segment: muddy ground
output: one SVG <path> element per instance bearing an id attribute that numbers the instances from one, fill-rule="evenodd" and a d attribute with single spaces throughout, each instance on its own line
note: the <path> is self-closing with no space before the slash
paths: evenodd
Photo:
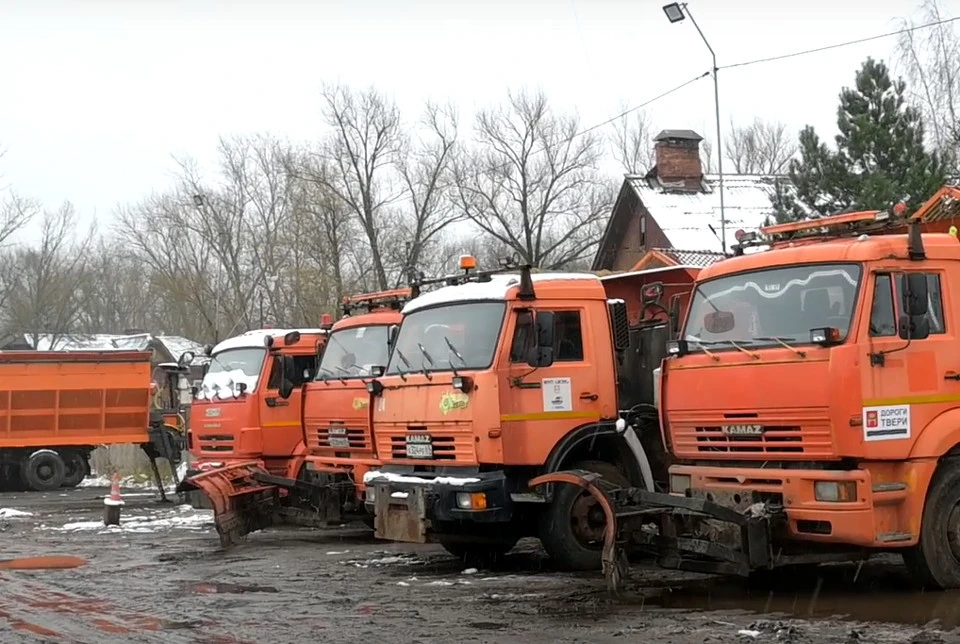
<path id="1" fill-rule="evenodd" d="M 209 512 L 156 502 L 152 492 L 125 489 L 122 527 L 106 529 L 102 524 L 104 488 L 83 488 L 65 493 L 0 493 L 0 559 L 54 555 L 77 556 L 86 562 L 77 568 L 61 570 L 0 570 L 0 642 L 117 642 L 212 643 L 317 641 L 372 644 L 402 642 L 594 643 L 655 642 L 686 644 L 737 642 L 909 642 L 920 644 L 960 641 L 960 594 L 915 592 L 896 557 L 860 566 L 834 566 L 803 575 L 780 575 L 748 583 L 732 583 L 705 576 L 669 573 L 638 564 L 622 597 L 610 597 L 598 575 L 573 575 L 551 571 L 536 542 L 522 542 L 498 570 L 468 570 L 437 546 L 395 545 L 372 540 L 363 529 L 349 527 L 323 532 L 289 527 L 251 535 L 246 543 L 226 551 L 220 550 Z"/>

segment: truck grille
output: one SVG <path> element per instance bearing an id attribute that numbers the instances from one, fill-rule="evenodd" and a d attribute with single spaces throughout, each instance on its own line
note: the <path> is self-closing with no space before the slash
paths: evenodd
<path id="1" fill-rule="evenodd" d="M 367 430 L 363 428 L 350 428 L 343 426 L 335 426 L 317 428 L 315 434 L 315 443 L 312 447 L 320 449 L 351 450 L 366 450 L 370 449 Z"/>
<path id="2" fill-rule="evenodd" d="M 393 461 L 426 461 L 444 463 L 454 462 L 468 464 L 476 463 L 473 435 L 469 425 L 463 427 L 412 425 L 404 427 L 385 427 L 377 431 L 380 453 Z"/>
<path id="3" fill-rule="evenodd" d="M 206 434 L 197 436 L 200 452 L 204 453 L 221 454 L 227 452 L 232 452 L 234 449 L 234 437 L 231 435 L 222 435 Z"/>
<path id="4" fill-rule="evenodd" d="M 765 458 L 771 456 L 783 458 L 830 458 L 836 454 L 827 409 L 782 409 L 772 413 L 678 412 L 669 422 L 674 451 L 680 458 L 708 454 L 719 456 L 726 454 L 740 458 L 756 455 Z"/>

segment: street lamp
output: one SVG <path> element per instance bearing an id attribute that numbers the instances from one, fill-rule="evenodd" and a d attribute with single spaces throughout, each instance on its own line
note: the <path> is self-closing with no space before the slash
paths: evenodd
<path id="1" fill-rule="evenodd" d="M 679 3 L 675 2 L 663 6 L 663 10 L 670 23 L 677 23 L 689 17 L 712 56 L 715 100 L 716 133 L 717 139 L 718 167 L 721 220 L 721 240 L 723 247 L 723 253 L 727 252 L 725 229 L 726 224 L 725 213 L 723 171 L 723 166 L 722 162 L 723 154 L 721 135 L 718 82 L 717 75 L 718 69 L 715 52 L 708 42 L 689 9 L 687 3 Z"/>

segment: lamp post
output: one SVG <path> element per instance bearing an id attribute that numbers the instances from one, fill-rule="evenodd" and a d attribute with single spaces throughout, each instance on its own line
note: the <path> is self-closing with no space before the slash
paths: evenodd
<path id="1" fill-rule="evenodd" d="M 722 160 L 723 156 L 721 133 L 718 82 L 717 75 L 718 69 L 715 52 L 707 40 L 688 7 L 687 3 L 679 3 L 675 2 L 663 6 L 663 10 L 670 23 L 677 23 L 689 17 L 712 56 L 715 103 L 716 133 L 717 139 L 718 169 L 721 221 L 721 239 L 724 255 L 727 251 L 725 229 L 726 229 L 723 174 Z"/>

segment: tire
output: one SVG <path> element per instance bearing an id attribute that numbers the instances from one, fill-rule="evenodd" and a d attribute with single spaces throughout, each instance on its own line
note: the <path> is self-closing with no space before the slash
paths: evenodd
<path id="1" fill-rule="evenodd" d="M 539 534 L 542 545 L 557 568 L 572 571 L 591 571 L 601 569 L 603 530 L 606 524 L 598 504 L 585 490 L 573 485 L 561 484 L 556 486 L 553 500 L 540 519 Z M 602 461 L 582 461 L 568 469 L 580 469 L 598 473 L 608 480 L 618 485 L 629 486 L 630 480 L 613 465 Z"/>
<path id="2" fill-rule="evenodd" d="M 960 459 L 946 459 L 940 463 L 933 478 L 925 500 L 918 543 L 904 552 L 903 559 L 909 571 L 927 588 L 944 590 L 960 588 Z"/>
<path id="3" fill-rule="evenodd" d="M 64 480 L 62 486 L 66 488 L 74 488 L 82 482 L 89 472 L 89 465 L 86 457 L 83 453 L 75 451 L 68 451 L 60 454 L 65 466 L 65 471 Z"/>
<path id="4" fill-rule="evenodd" d="M 496 543 L 484 542 L 473 543 L 440 539 L 439 543 L 447 552 L 459 560 L 467 567 L 486 568 L 497 565 L 502 562 L 505 556 L 516 544 L 519 539 L 509 539 L 505 541 Z"/>
<path id="5" fill-rule="evenodd" d="M 51 450 L 39 450 L 23 461 L 21 465 L 21 477 L 28 490 L 47 492 L 55 490 L 62 486 L 66 472 L 66 467 L 60 455 Z"/>

